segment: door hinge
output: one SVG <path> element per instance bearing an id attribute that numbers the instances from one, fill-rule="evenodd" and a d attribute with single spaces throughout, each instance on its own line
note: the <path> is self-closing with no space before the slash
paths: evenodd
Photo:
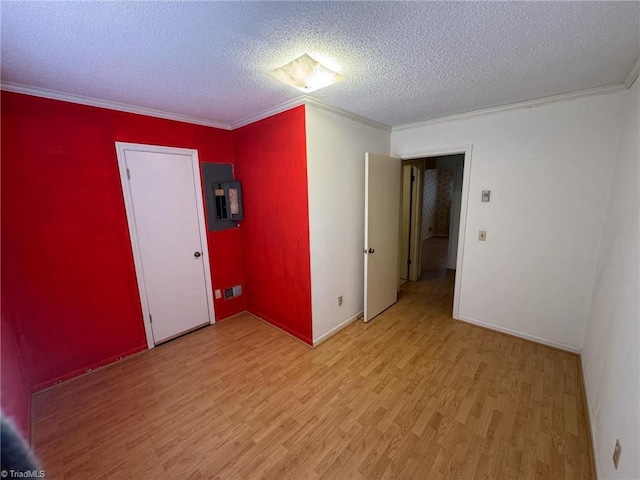
<path id="1" fill-rule="evenodd" d="M 126 172 L 128 180 L 129 179 L 131 178 L 130 173 L 130 171 L 127 167 Z"/>
<path id="2" fill-rule="evenodd" d="M 415 181 L 415 177 L 412 173 L 411 178 L 411 182 L 414 182 Z"/>
<path id="3" fill-rule="evenodd" d="M 153 322 L 152 317 L 151 313 L 150 315 L 149 313 L 149 319 L 151 324 Z"/>
<path id="4" fill-rule="evenodd" d="M 408 265 L 411 265 L 412 263 L 411 259 L 408 259 L 407 262 Z"/>

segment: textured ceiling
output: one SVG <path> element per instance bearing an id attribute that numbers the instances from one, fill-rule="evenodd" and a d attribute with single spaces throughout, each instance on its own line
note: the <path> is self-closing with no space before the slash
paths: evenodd
<path id="1" fill-rule="evenodd" d="M 159 110 L 231 125 L 300 96 L 298 91 L 275 80 L 266 73 L 304 53 L 340 70 L 347 80 L 310 94 L 313 98 L 392 126 L 622 82 L 640 54 L 640 2 L 165 2 L 1 2 L 2 81 Z"/>

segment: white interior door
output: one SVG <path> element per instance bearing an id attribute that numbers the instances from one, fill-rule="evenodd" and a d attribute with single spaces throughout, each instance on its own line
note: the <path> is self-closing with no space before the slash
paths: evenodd
<path id="1" fill-rule="evenodd" d="M 210 310 L 210 281 L 207 277 L 208 257 L 203 236 L 202 199 L 197 157 L 187 154 L 169 153 L 158 151 L 144 151 L 122 148 L 119 156 L 124 155 L 124 160 L 129 198 L 127 209 L 136 257 L 138 281 L 141 291 L 141 300 L 152 331 L 153 343 L 157 344 L 209 323 L 213 316 Z"/>
<path id="2" fill-rule="evenodd" d="M 364 248 L 365 256 L 364 283 L 364 320 L 366 323 L 397 301 L 398 277 L 399 239 L 401 182 L 401 159 L 366 153 L 365 158 L 365 243 Z"/>

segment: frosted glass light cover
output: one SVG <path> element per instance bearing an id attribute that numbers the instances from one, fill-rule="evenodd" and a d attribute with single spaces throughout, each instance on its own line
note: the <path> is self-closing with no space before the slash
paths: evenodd
<path id="1" fill-rule="evenodd" d="M 287 84 L 305 93 L 309 93 L 319 89 L 339 82 L 345 79 L 344 76 L 324 66 L 306 54 L 303 55 L 289 63 L 270 72 L 270 75 Z"/>

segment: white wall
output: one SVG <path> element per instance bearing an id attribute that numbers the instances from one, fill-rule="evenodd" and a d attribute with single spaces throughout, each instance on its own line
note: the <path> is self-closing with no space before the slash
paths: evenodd
<path id="1" fill-rule="evenodd" d="M 358 316 L 363 311 L 363 297 L 364 260 L 362 251 L 364 244 L 364 155 L 366 151 L 388 155 L 390 146 L 390 133 L 307 104 L 306 110 L 307 154 L 311 264 L 312 315 L 314 344 L 321 341 Z M 338 306 L 337 297 L 343 295 L 343 306 Z"/>
<path id="2" fill-rule="evenodd" d="M 582 346 L 586 319 L 595 273 L 595 264 L 614 165 L 612 161 L 620 130 L 623 92 L 540 105 L 536 107 L 494 113 L 397 129 L 391 133 L 391 152 L 393 156 L 407 157 L 427 154 L 431 151 L 472 145 L 469 196 L 462 269 L 459 318 L 577 352 Z M 482 189 L 491 189 L 491 202 L 481 203 Z M 477 241 L 478 230 L 487 230 L 487 242 Z"/>
<path id="3" fill-rule="evenodd" d="M 640 312 L 639 307 L 640 285 L 639 233 L 640 149 L 640 82 L 636 81 L 632 89 L 624 94 L 623 101 L 626 106 L 621 140 L 616 154 L 617 162 L 609 199 L 597 263 L 596 278 L 588 321 L 582 357 L 598 474 L 601 479 L 617 478 L 640 479 Z M 622 452 L 618 470 L 614 469 L 611 459 L 616 439 L 621 439 Z"/>

